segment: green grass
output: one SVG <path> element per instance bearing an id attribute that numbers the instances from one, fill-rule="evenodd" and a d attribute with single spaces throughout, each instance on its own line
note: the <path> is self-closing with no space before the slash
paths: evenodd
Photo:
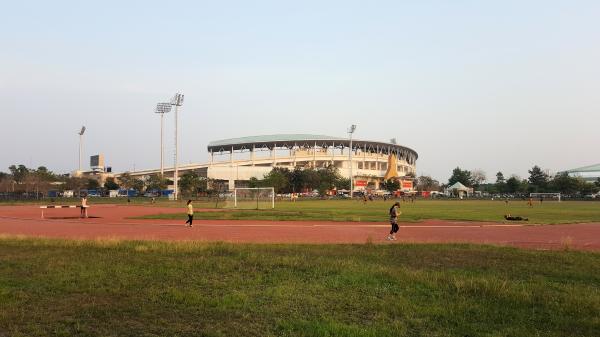
<path id="1" fill-rule="evenodd" d="M 502 201 L 462 200 L 419 200 L 415 203 L 403 202 L 401 208 L 401 221 L 413 222 L 428 219 L 459 220 L 472 221 L 504 221 L 503 215 L 508 213 L 529 218 L 529 223 L 542 224 L 574 223 L 579 222 L 600 222 L 600 203 L 580 201 L 545 202 L 541 205 L 537 203 L 533 207 L 529 207 L 525 201 L 512 201 L 507 205 Z M 342 200 L 308 200 L 293 203 L 288 201 L 276 202 L 276 209 L 246 210 L 227 210 L 220 212 L 196 212 L 195 219 L 279 220 L 371 221 L 387 221 L 389 208 L 394 202 L 375 201 L 364 204 L 360 201 Z M 160 214 L 143 217 L 151 219 L 185 219 L 184 211 L 180 214 Z M 203 207 L 196 204 L 196 208 Z"/>
<path id="2" fill-rule="evenodd" d="M 460 245 L 238 245 L 219 243 L 182 243 L 99 241 L 73 241 L 3 238 L 0 242 L 0 336 L 549 336 L 600 336 L 600 253 L 534 251 L 486 246 Z"/>

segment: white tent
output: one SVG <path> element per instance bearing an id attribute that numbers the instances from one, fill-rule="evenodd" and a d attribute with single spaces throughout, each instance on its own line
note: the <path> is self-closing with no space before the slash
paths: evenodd
<path id="1" fill-rule="evenodd" d="M 457 196 L 461 198 L 464 196 L 469 197 L 473 192 L 473 188 L 466 187 L 466 186 L 459 182 L 456 182 L 456 183 L 446 188 L 446 194 L 449 195 L 453 195 Z"/>

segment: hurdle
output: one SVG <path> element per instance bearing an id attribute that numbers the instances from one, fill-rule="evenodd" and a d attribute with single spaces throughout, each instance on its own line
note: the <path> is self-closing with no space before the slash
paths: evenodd
<path id="1" fill-rule="evenodd" d="M 41 212 L 41 218 L 44 219 L 44 211 L 45 209 L 64 208 L 76 208 L 79 206 L 73 205 L 42 205 L 44 206 L 40 206 Z"/>

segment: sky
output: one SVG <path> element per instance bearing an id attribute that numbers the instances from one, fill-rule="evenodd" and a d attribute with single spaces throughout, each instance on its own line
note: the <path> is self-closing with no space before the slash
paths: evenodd
<path id="1" fill-rule="evenodd" d="M 78 168 L 78 131 L 83 124 L 88 128 L 84 137 L 85 168 L 92 154 L 103 153 L 114 172 L 154 168 L 160 164 L 160 117 L 152 112 L 157 102 L 166 101 L 177 91 L 186 96 L 179 114 L 180 163 L 207 162 L 207 145 L 212 140 L 264 134 L 305 133 L 345 137 L 348 125 L 357 124 L 355 139 L 387 141 L 392 138 L 418 152 L 417 172 L 446 182 L 454 167 L 483 170 L 493 183 L 497 171 L 526 178 L 533 164 L 553 172 L 600 163 L 600 1 L 238 1 L 23 1 L 4 2 L 0 31 L 0 171 L 8 171 L 8 165 L 45 166 L 56 172 L 69 172 Z M 173 162 L 174 115 L 165 115 L 166 164 Z"/>

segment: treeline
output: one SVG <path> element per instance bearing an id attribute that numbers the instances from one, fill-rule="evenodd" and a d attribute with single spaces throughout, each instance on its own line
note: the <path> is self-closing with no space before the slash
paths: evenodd
<path id="1" fill-rule="evenodd" d="M 583 196 L 600 192 L 600 178 L 594 182 L 588 182 L 581 178 L 569 176 L 566 172 L 559 173 L 552 176 L 543 171 L 540 167 L 536 165 L 532 169 L 528 170 L 529 176 L 526 180 L 514 175 L 506 179 L 502 172 L 496 172 L 496 183 L 485 183 L 487 179 L 484 172 L 480 170 L 469 171 L 463 170 L 458 167 L 454 169 L 447 185 L 442 187 L 450 186 L 458 182 L 468 187 L 472 187 L 478 190 L 492 194 L 504 193 L 515 194 L 544 193 L 560 193 L 574 196 L 579 195 Z"/>
<path id="2" fill-rule="evenodd" d="M 302 168 L 296 167 L 293 171 L 286 168 L 275 167 L 268 173 L 264 175 L 263 179 L 251 178 L 249 182 L 249 187 L 273 187 L 276 193 L 294 193 L 317 190 L 319 194 L 324 195 L 329 191 L 335 189 L 350 189 L 350 179 L 341 177 L 338 168 L 331 166 L 324 168 Z"/>
<path id="3" fill-rule="evenodd" d="M 100 192 L 122 188 L 125 187 L 118 184 L 114 178 L 108 178 L 102 186 L 96 179 L 77 177 L 72 177 L 68 174 L 58 174 L 48 170 L 44 165 L 37 168 L 29 168 L 22 164 L 20 165 L 11 165 L 8 172 L 0 172 L 0 192 L 17 193 L 21 193 L 46 196 L 49 191 L 61 191 L 71 190 L 75 191 L 84 190 L 96 190 Z M 139 179 L 135 179 L 136 186 L 139 186 Z"/>

